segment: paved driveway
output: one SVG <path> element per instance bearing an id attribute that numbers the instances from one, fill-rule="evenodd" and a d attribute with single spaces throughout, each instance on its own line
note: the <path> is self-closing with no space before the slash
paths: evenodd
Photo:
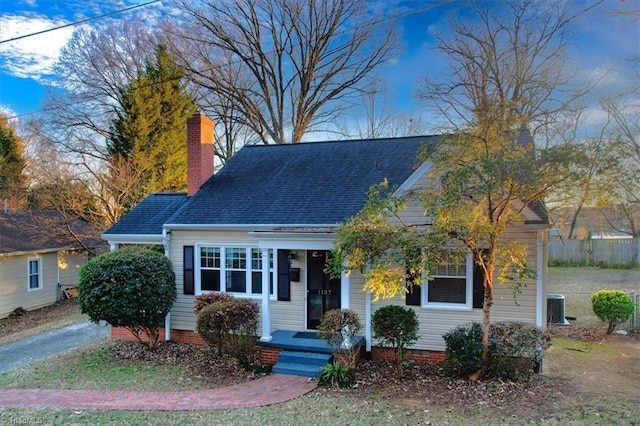
<path id="1" fill-rule="evenodd" d="M 89 322 L 84 322 L 30 337 L 19 341 L 2 346 L 0 346 L 0 374 L 20 368 L 34 361 L 42 359 L 86 344 L 100 339 L 109 336 L 110 332 L 110 326 L 106 325 L 100 325 Z"/>

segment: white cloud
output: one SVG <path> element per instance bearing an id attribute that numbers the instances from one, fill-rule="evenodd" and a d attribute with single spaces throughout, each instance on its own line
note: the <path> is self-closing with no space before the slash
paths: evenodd
<path id="1" fill-rule="evenodd" d="M 67 43 L 73 32 L 73 27 L 68 27 L 0 44 L 0 67 L 6 73 L 14 76 L 42 81 L 51 76 L 53 66 L 59 55 L 61 50 Z M 0 17 L 1 39 L 6 40 L 20 36 L 34 33 L 67 24 L 68 22 L 62 19 L 51 19 L 41 15 L 33 14 L 21 16 L 8 14 Z"/>
<path id="2" fill-rule="evenodd" d="M 0 104 L 0 116 L 11 117 L 15 116 L 16 115 L 15 111 L 10 108 L 10 107 Z"/>

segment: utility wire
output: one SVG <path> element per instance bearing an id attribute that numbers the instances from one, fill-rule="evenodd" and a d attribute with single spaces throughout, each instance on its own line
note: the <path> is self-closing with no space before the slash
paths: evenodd
<path id="1" fill-rule="evenodd" d="M 371 20 L 366 24 L 377 25 L 386 22 L 394 21 L 402 18 L 423 12 L 452 3 L 455 0 L 440 0 L 440 1 L 423 5 L 407 11 L 397 13 L 393 15 L 375 20 Z M 38 110 L 8 117 L 8 119 L 15 119 L 39 113 L 58 109 L 60 107 L 54 106 L 55 107 L 45 108 Z M 206 69 L 202 70 L 192 70 L 194 71 L 185 70 L 185 76 L 192 75 L 196 76 L 206 71 Z M 176 80 L 176 77 L 165 81 L 155 82 L 151 84 L 138 87 L 140 89 L 156 84 L 164 83 Z M 348 29 L 336 34 L 337 35 L 344 35 L 354 30 Z M 153 3 L 161 0 L 157 0 L 142 4 L 137 7 Z M 235 59 L 234 63 L 240 61 Z M 117 13 L 119 12 L 113 12 L 110 14 Z M 97 17 L 91 19 L 97 19 Z"/>
<path id="2" fill-rule="evenodd" d="M 8 39 L 0 41 L 0 44 L 14 41 L 26 38 L 61 29 L 82 24 L 88 22 L 107 17 L 117 14 L 125 12 L 142 7 L 147 6 L 151 4 L 160 2 L 162 0 L 154 0 L 114 11 L 101 15 L 73 22 L 59 26 L 36 32 L 22 35 L 18 36 Z"/>

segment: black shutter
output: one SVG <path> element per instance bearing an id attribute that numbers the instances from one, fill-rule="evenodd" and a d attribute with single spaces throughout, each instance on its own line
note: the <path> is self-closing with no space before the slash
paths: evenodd
<path id="1" fill-rule="evenodd" d="M 289 258 L 290 250 L 277 250 L 277 265 L 278 269 L 277 290 L 277 300 L 282 301 L 290 301 L 290 267 Z"/>
<path id="2" fill-rule="evenodd" d="M 406 305 L 413 306 L 421 306 L 421 286 L 415 284 L 408 286 L 406 295 L 405 299 Z"/>
<path id="3" fill-rule="evenodd" d="M 186 295 L 195 295 L 194 264 L 194 246 L 183 246 L 183 293 Z"/>
<path id="4" fill-rule="evenodd" d="M 483 269 L 474 262 L 473 275 L 473 308 L 483 308 L 484 294 L 484 286 L 483 284 L 484 278 Z"/>
<path id="5" fill-rule="evenodd" d="M 419 279 L 413 274 L 407 272 L 406 278 L 406 282 L 407 290 L 405 298 L 405 304 L 411 306 L 421 306 L 421 287 L 419 284 Z"/>

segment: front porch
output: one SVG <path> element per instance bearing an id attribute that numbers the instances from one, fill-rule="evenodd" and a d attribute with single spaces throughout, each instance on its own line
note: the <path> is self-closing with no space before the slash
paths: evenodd
<path id="1" fill-rule="evenodd" d="M 257 345 L 260 351 L 260 362 L 265 365 L 273 365 L 273 372 L 283 374 L 290 374 L 308 377 L 319 377 L 324 367 L 332 361 L 334 350 L 326 340 L 318 338 L 315 332 L 309 331 L 276 330 L 271 334 L 272 339 L 268 341 L 258 340 Z M 364 336 L 357 336 L 352 343 L 358 351 L 362 350 L 364 342 Z"/>

